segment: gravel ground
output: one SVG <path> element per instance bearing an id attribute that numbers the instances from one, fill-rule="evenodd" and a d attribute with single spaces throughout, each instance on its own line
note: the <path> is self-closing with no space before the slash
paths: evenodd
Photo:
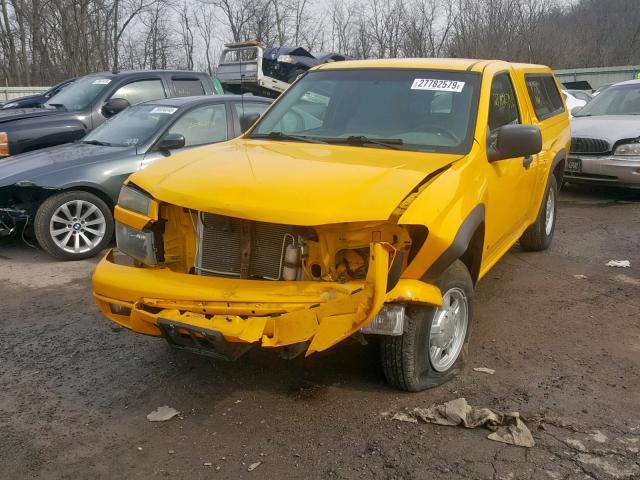
<path id="1" fill-rule="evenodd" d="M 459 378 L 439 388 L 417 394 L 402 393 L 386 387 L 372 349 L 346 343 L 313 357 L 288 362 L 256 349 L 235 363 L 224 363 L 172 350 L 161 340 L 133 334 L 103 319 L 91 299 L 90 277 L 95 261 L 59 263 L 17 242 L 0 247 L 0 363 L 0 479 L 294 478 L 513 479 L 640 479 L 640 233 L 640 193 L 567 188 L 562 194 L 556 236 L 549 252 L 523 253 L 516 246 L 479 284 L 468 366 Z M 463 396 L 473 405 L 521 412 L 532 426 L 537 446 L 527 449 L 488 441 L 487 431 L 391 421 L 389 414 L 451 400 Z M 148 422 L 145 415 L 163 404 L 179 409 L 182 415 L 162 424 Z M 631 260 L 631 269 L 605 267 L 610 259 Z M 482 365 L 496 370 L 493 376 L 471 370 Z M 261 461 L 252 472 L 247 467 Z"/>

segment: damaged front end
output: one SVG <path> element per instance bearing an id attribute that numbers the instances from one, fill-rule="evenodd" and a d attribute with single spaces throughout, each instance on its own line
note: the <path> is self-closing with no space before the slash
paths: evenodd
<path id="1" fill-rule="evenodd" d="M 408 303 L 440 305 L 442 300 L 438 287 L 413 279 L 401 279 L 401 274 L 424 241 L 426 228 L 397 225 L 396 221 L 344 223 L 311 227 L 277 224 L 211 214 L 151 201 L 148 205 L 134 211 L 117 206 L 115 211 L 119 250 L 111 251 L 99 264 L 94 275 L 94 293 L 101 311 L 111 320 L 140 333 L 164 337 L 174 346 L 226 359 L 235 359 L 253 345 L 279 349 L 285 357 L 322 351 L 359 332 L 401 335 L 404 306 Z"/>
<path id="2" fill-rule="evenodd" d="M 44 197 L 46 199 L 46 191 L 42 188 L 30 182 L 17 182 L 19 183 L 0 187 L 0 238 L 10 237 L 17 234 L 24 235 L 27 230 L 31 225 L 38 206 Z"/>

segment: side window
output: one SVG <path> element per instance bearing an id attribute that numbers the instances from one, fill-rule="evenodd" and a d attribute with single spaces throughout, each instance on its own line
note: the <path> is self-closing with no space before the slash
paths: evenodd
<path id="1" fill-rule="evenodd" d="M 221 103 L 197 108 L 186 113 L 173 124 L 168 133 L 182 134 L 185 138 L 185 147 L 194 146 L 213 143 L 227 140 L 227 118 L 225 104 Z"/>
<path id="2" fill-rule="evenodd" d="M 158 80 L 143 80 L 129 83 L 119 88 L 110 98 L 122 98 L 127 100 L 132 105 L 151 100 L 155 100 L 166 97 L 163 85 L 161 80 L 157 79 Z"/>
<path id="3" fill-rule="evenodd" d="M 552 75 L 542 75 L 537 74 L 533 75 L 525 75 L 525 80 L 530 98 L 537 118 L 541 121 L 564 111 L 562 99 Z"/>
<path id="4" fill-rule="evenodd" d="M 497 129 L 505 125 L 516 124 L 521 123 L 516 96 L 511 80 L 508 73 L 500 73 L 494 77 L 492 84 L 490 96 L 489 121 L 490 132 L 493 141 L 497 133 Z"/>
<path id="5" fill-rule="evenodd" d="M 176 97 L 204 95 L 205 93 L 204 88 L 200 80 L 196 78 L 173 78 L 172 81 Z"/>
<path id="6" fill-rule="evenodd" d="M 269 105 L 270 104 L 247 101 L 242 102 L 234 102 L 233 106 L 239 119 L 243 114 L 243 110 L 245 115 L 255 114 L 262 115 Z"/>

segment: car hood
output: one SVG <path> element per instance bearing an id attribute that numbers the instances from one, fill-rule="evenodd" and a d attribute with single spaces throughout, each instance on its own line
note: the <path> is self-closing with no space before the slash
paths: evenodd
<path id="1" fill-rule="evenodd" d="M 58 115 L 68 113 L 64 110 L 53 109 L 49 108 L 16 108 L 14 109 L 0 109 L 0 124 L 11 121 L 31 118 L 45 116 Z"/>
<path id="2" fill-rule="evenodd" d="M 571 133 L 572 137 L 581 137 L 602 139 L 608 141 L 612 146 L 618 141 L 624 139 L 628 139 L 640 137 L 640 116 L 624 115 L 606 115 L 608 116 L 577 117 L 573 117 L 571 121 Z"/>
<path id="3" fill-rule="evenodd" d="M 131 176 L 129 180 L 161 201 L 200 211 L 259 221 L 307 226 L 356 221 L 383 221 L 389 218 L 395 208 L 426 176 L 452 163 L 462 156 L 361 147 L 243 139 L 195 149 L 157 162 Z"/>
<path id="4" fill-rule="evenodd" d="M 11 185 L 21 181 L 32 182 L 39 185 L 38 178 L 55 172 L 88 164 L 112 160 L 129 155 L 135 151 L 135 147 L 119 147 L 101 146 L 79 143 L 69 143 L 9 157 L 5 159 L 0 159 L 0 186 Z"/>

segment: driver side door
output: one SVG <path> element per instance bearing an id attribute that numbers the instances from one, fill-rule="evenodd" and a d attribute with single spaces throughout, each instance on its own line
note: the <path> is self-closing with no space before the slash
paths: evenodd
<path id="1" fill-rule="evenodd" d="M 515 241 L 521 232 L 528 209 L 532 192 L 530 182 L 534 158 L 515 157 L 492 162 L 487 165 L 488 188 L 487 192 L 486 217 L 487 227 L 486 231 L 487 257 L 489 259 L 501 256 Z M 489 102 L 487 150 L 495 143 L 500 126 L 530 123 L 527 112 L 520 100 L 513 77 L 509 71 L 502 71 L 495 74 L 492 81 Z"/>

